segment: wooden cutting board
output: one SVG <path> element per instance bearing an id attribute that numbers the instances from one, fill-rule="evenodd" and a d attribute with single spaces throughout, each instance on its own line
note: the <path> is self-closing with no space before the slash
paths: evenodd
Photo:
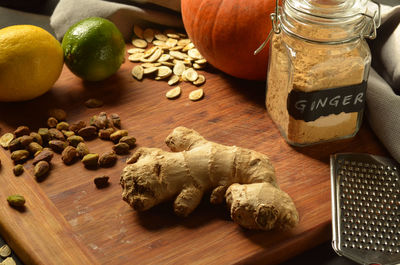
<path id="1" fill-rule="evenodd" d="M 90 117 L 102 111 L 121 115 L 123 128 L 137 138 L 137 146 L 158 147 L 165 149 L 164 139 L 176 126 L 184 126 L 195 129 L 208 139 L 222 144 L 239 146 L 256 150 L 269 155 L 275 168 L 279 184 L 294 200 L 300 215 L 300 224 L 289 232 L 273 231 L 265 232 L 244 230 L 230 220 L 229 214 L 224 205 L 216 206 L 210 205 L 206 198 L 195 212 L 185 219 L 174 216 L 170 202 L 143 213 L 134 212 L 121 198 L 120 175 L 128 156 L 121 156 L 116 165 L 108 169 L 86 170 L 80 162 L 70 166 L 63 165 L 59 155 L 53 157 L 51 174 L 40 184 L 33 179 L 31 162 L 26 163 L 26 172 L 20 177 L 13 176 L 9 151 L 1 149 L 0 156 L 3 166 L 0 172 L 0 232 L 26 264 L 276 264 L 331 238 L 331 212 L 329 155 L 338 152 L 364 152 L 381 155 L 388 155 L 365 123 L 355 138 L 303 148 L 295 148 L 286 144 L 268 115 L 264 106 L 265 83 L 235 79 L 213 69 L 203 73 L 207 80 L 204 86 L 205 96 L 201 101 L 193 102 L 188 99 L 188 93 L 196 88 L 188 83 L 181 83 L 183 91 L 181 97 L 175 100 L 166 100 L 165 93 L 170 88 L 165 82 L 146 79 L 140 82 L 131 77 L 132 63 L 127 60 L 118 72 L 106 81 L 90 83 L 77 78 L 66 67 L 51 91 L 38 99 L 23 103 L 0 103 L 0 121 L 1 133 L 12 131 L 19 125 L 26 125 L 35 130 L 46 125 L 48 109 L 56 107 L 67 110 L 69 122 L 88 121 Z M 6 197 L 15 193 L 23 194 L 28 201 L 24 213 L 7 206 Z M 91 151 L 101 153 L 111 149 L 112 143 L 96 139 L 88 143 Z M 111 184 L 107 189 L 97 190 L 93 183 L 93 176 L 109 175 Z M 101 98 L 105 103 L 102 108 L 88 110 L 83 103 L 91 97 Z"/>

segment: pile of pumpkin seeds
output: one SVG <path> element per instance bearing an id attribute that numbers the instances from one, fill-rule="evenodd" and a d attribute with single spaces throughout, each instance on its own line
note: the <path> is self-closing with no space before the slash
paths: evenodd
<path id="1" fill-rule="evenodd" d="M 43 180 L 48 174 L 51 168 L 51 161 L 55 153 L 59 153 L 64 164 L 69 165 L 75 163 L 79 158 L 86 168 L 109 167 L 114 165 L 118 159 L 117 155 L 125 155 L 135 146 L 136 140 L 133 136 L 128 136 L 128 131 L 121 129 L 121 120 L 118 114 L 107 115 L 105 112 L 101 112 L 90 119 L 89 123 L 82 121 L 70 124 L 66 122 L 66 114 L 64 110 L 60 109 L 52 109 L 49 113 L 49 117 L 47 121 L 47 127 L 39 128 L 37 132 L 33 132 L 26 126 L 20 126 L 12 133 L 5 133 L 0 138 L 0 145 L 11 152 L 11 158 L 14 162 L 15 166 L 13 170 L 16 177 L 24 173 L 24 164 L 28 159 L 33 159 L 32 163 L 34 166 L 33 173 L 37 181 Z M 112 150 L 101 154 L 91 153 L 84 141 L 91 140 L 98 137 L 103 140 L 108 140 L 114 142 Z"/>
<path id="2" fill-rule="evenodd" d="M 134 36 L 132 43 L 135 47 L 128 50 L 129 55 L 128 59 L 132 62 L 141 63 L 133 67 L 132 74 L 137 80 L 141 80 L 146 76 L 158 80 L 166 80 L 169 86 L 173 86 L 182 81 L 189 82 L 196 86 L 200 86 L 204 84 L 206 80 L 204 75 L 198 73 L 196 70 L 204 69 L 207 65 L 207 61 L 195 47 L 186 34 L 169 29 L 162 32 L 160 30 L 149 28 L 143 29 L 135 24 L 134 29 Z M 204 95 L 203 89 L 199 88 L 189 93 L 189 100 L 196 101 L 202 99 Z M 167 99 L 174 99 L 180 96 L 182 89 L 178 86 L 169 90 L 166 94 Z"/>
<path id="3" fill-rule="evenodd" d="M 16 263 L 12 257 L 11 256 L 12 252 L 10 247 L 6 244 L 4 244 L 4 245 L 0 247 L 0 257 L 5 260 L 2 260 L 0 263 L 0 265 L 15 265 Z"/>

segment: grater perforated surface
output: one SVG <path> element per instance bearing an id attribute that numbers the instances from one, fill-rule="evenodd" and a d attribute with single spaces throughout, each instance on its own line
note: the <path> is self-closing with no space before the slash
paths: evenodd
<path id="1" fill-rule="evenodd" d="M 393 160 L 387 158 L 365 154 L 336 154 L 331 157 L 332 201 L 333 247 L 337 253 L 362 264 L 400 264 L 400 196 L 399 173 L 400 166 Z"/>

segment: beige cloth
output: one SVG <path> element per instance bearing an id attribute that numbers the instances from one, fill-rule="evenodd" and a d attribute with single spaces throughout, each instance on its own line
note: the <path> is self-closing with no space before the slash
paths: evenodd
<path id="1" fill-rule="evenodd" d="M 387 149 L 396 160 L 400 163 L 400 5 L 392 8 L 383 5 L 382 25 L 378 30 L 378 35 L 376 39 L 370 43 L 372 55 L 372 67 L 369 78 L 367 92 L 367 107 L 366 116 L 374 132 Z"/>
<path id="2" fill-rule="evenodd" d="M 113 2 L 98 0 L 60 0 L 53 13 L 50 19 L 50 23 L 55 32 L 57 38 L 61 40 L 68 28 L 77 22 L 85 18 L 97 16 L 106 18 L 115 23 L 122 33 L 127 42 L 132 36 L 132 29 L 134 24 L 145 26 L 152 26 L 161 25 L 171 27 L 183 27 L 182 20 L 180 14 L 180 0 L 138 0 Z"/>

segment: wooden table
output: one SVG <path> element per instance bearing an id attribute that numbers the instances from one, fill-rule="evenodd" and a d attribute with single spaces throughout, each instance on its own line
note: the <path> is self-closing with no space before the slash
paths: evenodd
<path id="1" fill-rule="evenodd" d="M 167 150 L 163 140 L 176 126 L 184 126 L 195 129 L 208 139 L 227 145 L 235 145 L 256 150 L 269 155 L 275 168 L 279 184 L 294 200 L 300 215 L 300 224 L 289 232 L 273 231 L 265 232 L 244 230 L 230 220 L 229 213 L 224 205 L 218 206 L 210 205 L 205 199 L 192 215 L 184 219 L 174 216 L 170 202 L 143 213 L 134 212 L 121 198 L 120 173 L 128 156 L 121 156 L 116 165 L 108 169 L 88 170 L 80 163 L 65 167 L 58 154 L 52 159 L 53 168 L 48 178 L 39 183 L 33 179 L 31 161 L 26 164 L 26 172 L 20 177 L 13 176 L 9 151 L 1 149 L 0 156 L 3 166 L 0 172 L 0 232 L 26 264 L 269 264 L 276 264 L 331 238 L 331 212 L 329 154 L 341 152 L 363 152 L 381 155 L 388 155 L 365 122 L 356 138 L 302 148 L 295 148 L 286 144 L 264 108 L 265 83 L 235 79 L 213 69 L 204 73 L 208 82 L 203 86 L 206 95 L 202 101 L 193 102 L 188 99 L 188 93 L 196 88 L 188 83 L 181 84 L 183 92 L 180 98 L 171 101 L 165 98 L 165 93 L 170 87 L 164 82 L 147 79 L 141 82 L 133 79 L 130 72 L 134 65 L 127 60 L 116 74 L 103 82 L 86 83 L 64 68 L 61 76 L 50 92 L 32 101 L 21 103 L 0 103 L 0 121 L 1 133 L 12 131 L 19 125 L 26 125 L 35 130 L 46 125 L 47 113 L 50 108 L 58 107 L 67 110 L 69 123 L 88 119 L 101 111 L 120 114 L 124 129 L 137 138 L 137 146 L 159 147 Z M 20 212 L 7 206 L 5 202 L 7 195 L 21 193 L 27 200 L 26 211 Z M 112 143 L 96 139 L 88 143 L 91 151 L 101 153 L 111 149 Z M 109 175 L 111 184 L 107 189 L 96 190 L 92 178 L 101 175 Z M 97 109 L 87 109 L 83 103 L 92 96 L 104 100 L 104 107 Z"/>

